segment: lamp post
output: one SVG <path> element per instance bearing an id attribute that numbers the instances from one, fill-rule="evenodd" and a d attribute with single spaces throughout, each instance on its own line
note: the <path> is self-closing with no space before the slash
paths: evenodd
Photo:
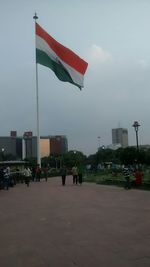
<path id="1" fill-rule="evenodd" d="M 102 137 L 98 136 L 97 139 L 98 137 L 98 152 L 100 149 L 100 138 Z"/>
<path id="2" fill-rule="evenodd" d="M 139 149 L 138 138 L 138 131 L 140 124 L 139 125 L 138 121 L 134 121 L 133 125 L 132 126 L 134 127 L 136 135 L 136 141 L 137 149 Z"/>
<path id="3" fill-rule="evenodd" d="M 77 162 L 76 155 L 77 151 L 75 150 L 73 151 L 74 157 L 74 163 L 76 166 Z"/>
<path id="4" fill-rule="evenodd" d="M 4 162 L 4 153 L 5 149 L 3 148 L 1 149 L 2 155 L 2 159 Z"/>

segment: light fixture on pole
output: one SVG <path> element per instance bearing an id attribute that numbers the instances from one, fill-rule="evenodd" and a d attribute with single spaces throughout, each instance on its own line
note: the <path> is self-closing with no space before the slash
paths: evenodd
<path id="1" fill-rule="evenodd" d="M 76 158 L 77 151 L 75 149 L 73 152 L 74 157 L 73 155 L 74 164 L 76 165 L 77 163 L 77 156 Z"/>
<path id="2" fill-rule="evenodd" d="M 98 136 L 97 139 L 98 137 L 98 152 L 100 149 L 100 138 L 102 137 Z"/>
<path id="3" fill-rule="evenodd" d="M 137 122 L 139 121 L 134 121 L 133 125 L 132 126 L 134 127 L 136 135 L 136 142 L 137 150 L 139 148 L 138 139 L 138 130 L 140 126 L 141 125 Z"/>
<path id="4" fill-rule="evenodd" d="M 3 148 L 1 149 L 2 155 L 2 159 L 4 162 L 4 153 L 5 149 Z"/>

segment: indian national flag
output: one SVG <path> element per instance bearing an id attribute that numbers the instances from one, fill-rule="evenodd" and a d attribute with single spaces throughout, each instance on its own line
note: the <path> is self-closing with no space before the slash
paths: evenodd
<path id="1" fill-rule="evenodd" d="M 58 42 L 47 33 L 40 25 L 36 23 L 36 62 L 49 68 L 54 71 L 59 80 L 72 83 L 73 84 L 77 86 L 81 89 L 83 87 L 83 83 L 84 75 L 88 65 L 88 63 L 86 62 L 77 55 L 75 53 Z"/>

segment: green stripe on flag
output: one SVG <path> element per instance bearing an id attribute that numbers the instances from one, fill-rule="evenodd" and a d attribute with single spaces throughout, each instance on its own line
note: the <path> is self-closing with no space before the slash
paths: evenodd
<path id="1" fill-rule="evenodd" d="M 60 64 L 54 61 L 44 52 L 38 49 L 36 49 L 36 63 L 38 63 L 45 66 L 49 68 L 53 71 L 54 71 L 55 75 L 57 76 L 59 80 L 66 82 L 69 82 L 77 86 L 81 89 L 76 83 L 75 84 L 67 71 L 62 65 L 60 62 Z"/>

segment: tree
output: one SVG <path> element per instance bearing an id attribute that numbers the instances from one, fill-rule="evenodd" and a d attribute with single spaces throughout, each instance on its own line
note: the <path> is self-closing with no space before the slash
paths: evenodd
<path id="1" fill-rule="evenodd" d="M 62 163 L 66 165 L 66 167 L 71 168 L 75 165 L 78 165 L 76 166 L 83 164 L 87 163 L 86 162 L 86 157 L 82 152 L 78 151 L 74 150 L 76 151 L 71 150 L 73 151 L 66 152 L 66 153 L 62 155 Z"/>
<path id="2" fill-rule="evenodd" d="M 145 151 L 145 164 L 150 165 L 150 149 L 146 150 L 148 151 Z"/>
<path id="3" fill-rule="evenodd" d="M 96 156 L 97 162 L 95 163 L 100 164 L 98 163 L 112 162 L 114 158 L 115 152 L 114 150 L 110 149 L 102 149 L 104 148 L 100 149 L 98 150 L 100 151 L 96 152 Z"/>
<path id="4" fill-rule="evenodd" d="M 126 164 L 124 165 L 128 165 L 135 164 L 138 160 L 138 152 L 136 148 L 132 147 L 126 147 L 128 148 L 121 149 L 120 152 L 121 152 L 120 155 L 120 159 L 121 163 Z"/>

